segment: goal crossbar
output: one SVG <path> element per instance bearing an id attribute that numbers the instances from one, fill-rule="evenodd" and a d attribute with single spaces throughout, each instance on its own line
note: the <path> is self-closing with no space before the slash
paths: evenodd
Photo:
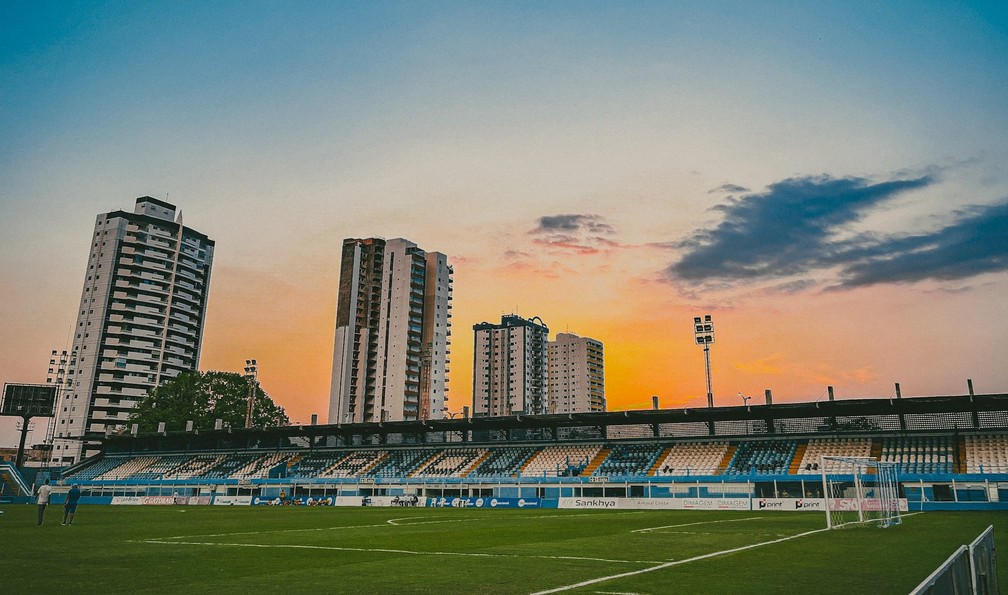
<path id="1" fill-rule="evenodd" d="M 827 528 L 834 528 L 857 523 L 876 523 L 881 527 L 887 527 L 901 523 L 900 511 L 904 506 L 899 496 L 898 467 L 896 463 L 882 462 L 872 457 L 857 457 L 820 455 L 819 467 L 821 472 Z"/>

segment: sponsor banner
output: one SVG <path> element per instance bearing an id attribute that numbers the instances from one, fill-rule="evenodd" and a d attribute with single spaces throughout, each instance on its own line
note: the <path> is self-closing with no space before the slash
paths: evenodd
<path id="1" fill-rule="evenodd" d="M 557 508 L 589 509 L 610 509 L 627 508 L 628 499 L 622 498 L 588 497 L 560 497 Z"/>
<path id="2" fill-rule="evenodd" d="M 476 508 L 538 508 L 542 507 L 542 501 L 538 498 L 515 498 L 487 497 L 483 498 L 473 497 L 461 498 L 457 497 L 449 498 L 442 497 L 440 498 L 428 498 L 426 504 L 429 507 Z"/>
<path id="3" fill-rule="evenodd" d="M 250 505 L 252 500 L 252 496 L 238 496 L 218 495 L 213 498 L 213 505 L 221 506 L 240 505 Z"/>
<path id="4" fill-rule="evenodd" d="M 418 497 L 414 503 L 411 499 L 411 496 L 350 496 L 328 497 L 322 502 L 326 505 L 339 506 L 353 506 L 358 507 L 365 506 L 388 507 L 420 507 L 429 506 L 426 502 L 429 498 L 422 497 Z"/>
<path id="5" fill-rule="evenodd" d="M 682 508 L 686 510 L 750 510 L 750 498 L 682 498 Z"/>
<path id="6" fill-rule="evenodd" d="M 270 498 L 262 496 L 255 496 L 251 498 L 251 505 L 283 505 L 283 500 L 279 497 Z"/>
<path id="7" fill-rule="evenodd" d="M 113 505 L 140 505 L 144 504 L 144 497 L 140 496 L 113 496 L 111 503 Z"/>
<path id="8" fill-rule="evenodd" d="M 679 510 L 683 508 L 682 499 L 672 498 L 637 498 L 632 500 L 634 509 L 643 510 Z"/>
<path id="9" fill-rule="evenodd" d="M 314 506 L 333 506 L 335 502 L 335 497 L 331 496 L 321 497 L 316 497 L 310 496 L 308 497 L 301 497 L 297 498 L 301 505 Z"/>
<path id="10" fill-rule="evenodd" d="M 172 505 L 176 504 L 176 496 L 144 496 L 143 499 L 143 505 Z"/>
<path id="11" fill-rule="evenodd" d="M 210 504 L 210 496 L 195 496 L 191 497 L 183 496 L 116 496 L 112 498 L 111 504 L 116 505 L 206 505 Z"/>
<path id="12" fill-rule="evenodd" d="M 362 506 L 363 497 L 359 496 L 339 496 L 335 498 L 334 506 L 354 506 L 358 507 Z"/>
<path id="13" fill-rule="evenodd" d="M 232 504 L 241 504 L 263 506 L 331 506 L 335 505 L 336 498 L 332 496 L 324 497 L 310 497 L 306 496 L 290 497 L 281 498 L 277 496 L 271 498 L 264 496 L 253 496 L 235 497 L 227 497 L 233 500 L 238 499 Z M 221 503 L 221 496 L 215 500 L 215 504 Z M 357 505 L 360 505 L 360 498 L 357 498 Z M 228 505 L 233 502 L 227 502 Z"/>
<path id="14" fill-rule="evenodd" d="M 575 498 L 559 498 L 558 508 L 595 509 L 657 510 L 750 510 L 750 500 L 746 498 L 591 498 L 587 497 Z"/>
<path id="15" fill-rule="evenodd" d="M 819 498 L 758 498 L 752 500 L 752 510 L 757 511 L 824 511 L 823 499 Z"/>
<path id="16" fill-rule="evenodd" d="M 858 511 L 858 500 L 855 498 L 835 498 L 830 500 L 830 509 L 836 511 Z M 883 510 L 881 500 L 876 498 L 868 498 L 861 500 L 861 509 L 864 511 L 878 511 Z M 899 511 L 904 512 L 908 511 L 908 503 L 906 498 L 901 498 L 897 500 L 897 504 Z"/>

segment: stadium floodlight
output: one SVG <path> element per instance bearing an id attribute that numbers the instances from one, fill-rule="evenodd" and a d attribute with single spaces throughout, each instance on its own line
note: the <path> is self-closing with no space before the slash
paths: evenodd
<path id="1" fill-rule="evenodd" d="M 258 363 L 256 359 L 246 359 L 245 376 L 249 384 L 249 392 L 247 406 L 245 425 L 246 428 L 251 428 L 253 419 L 254 407 L 254 400 L 257 384 Z"/>
<path id="2" fill-rule="evenodd" d="M 742 392 L 738 392 L 738 395 L 743 401 L 744 406 L 748 412 L 748 402 L 753 398 L 750 396 L 745 396 Z M 746 433 L 747 435 L 751 433 L 750 427 L 750 421 L 748 417 L 746 419 Z"/>
<path id="3" fill-rule="evenodd" d="M 704 350 L 707 388 L 707 393 L 708 407 L 713 407 L 713 401 L 712 384 L 710 360 L 710 347 L 714 342 L 714 327 L 711 315 L 707 314 L 702 317 L 695 317 L 693 322 L 695 339 L 696 344 L 702 346 Z"/>

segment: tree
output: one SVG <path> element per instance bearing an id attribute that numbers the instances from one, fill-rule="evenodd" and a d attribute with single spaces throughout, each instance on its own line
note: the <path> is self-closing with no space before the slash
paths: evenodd
<path id="1" fill-rule="evenodd" d="M 193 421 L 196 429 L 206 430 L 213 429 L 216 419 L 222 419 L 225 425 L 238 428 L 244 427 L 249 389 L 248 379 L 238 373 L 216 371 L 200 372 L 185 372 L 154 389 L 133 408 L 128 423 L 138 423 L 140 432 L 154 432 L 162 420 L 170 431 L 184 430 L 188 421 Z M 270 427 L 289 423 L 289 419 L 283 408 L 275 404 L 257 383 L 254 400 L 253 427 Z"/>

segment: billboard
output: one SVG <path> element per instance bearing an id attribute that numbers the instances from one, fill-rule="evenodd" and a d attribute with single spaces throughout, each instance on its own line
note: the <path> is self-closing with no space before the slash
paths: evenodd
<path id="1" fill-rule="evenodd" d="M 9 383 L 4 385 L 3 401 L 0 410 L 0 415 L 28 417 L 53 417 L 57 387 L 53 384 L 19 384 Z"/>

